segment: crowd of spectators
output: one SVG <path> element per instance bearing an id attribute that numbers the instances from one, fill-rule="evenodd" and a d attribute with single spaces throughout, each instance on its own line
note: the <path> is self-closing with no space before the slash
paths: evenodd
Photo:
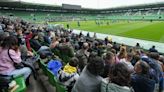
<path id="1" fill-rule="evenodd" d="M 45 25 L 40 26 L 36 24 L 32 24 L 27 22 L 20 19 L 12 19 L 4 17 L 0 17 L 0 75 L 12 75 L 17 76 L 23 74 L 26 81 L 29 76 L 32 70 L 28 67 L 23 67 L 19 69 L 16 68 L 16 64 L 18 64 L 24 60 L 25 58 L 34 57 L 33 49 L 40 55 L 41 59 L 49 58 L 51 56 L 55 56 L 59 58 L 62 64 L 62 66 L 55 77 L 67 88 L 69 92 L 131 92 L 163 92 L 164 88 L 163 76 L 164 68 L 164 56 L 157 51 L 153 45 L 149 50 L 145 50 L 141 48 L 139 43 L 136 43 L 136 46 L 132 47 L 127 46 L 123 44 L 119 44 L 108 39 L 108 37 L 103 40 L 97 38 L 95 33 L 93 38 L 89 34 L 85 37 L 82 33 L 78 34 L 74 34 L 70 29 L 61 28 L 57 29 L 49 28 Z M 50 63 L 47 60 L 46 63 Z"/>

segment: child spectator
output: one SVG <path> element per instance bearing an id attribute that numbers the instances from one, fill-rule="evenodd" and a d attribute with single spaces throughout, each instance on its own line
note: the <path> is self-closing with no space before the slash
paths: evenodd
<path id="1" fill-rule="evenodd" d="M 77 65 L 78 67 L 78 59 L 74 57 L 72 58 L 71 59 L 68 64 L 64 66 L 63 70 L 60 70 L 58 75 L 59 77 L 59 81 L 63 84 L 68 88 L 68 92 L 71 92 L 71 90 L 76 81 L 79 77 L 78 70 Z"/>

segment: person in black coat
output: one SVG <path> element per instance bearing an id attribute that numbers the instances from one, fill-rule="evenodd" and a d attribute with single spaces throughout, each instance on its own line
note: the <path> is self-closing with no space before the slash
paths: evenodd
<path id="1" fill-rule="evenodd" d="M 138 61 L 135 65 L 134 70 L 135 70 L 135 74 L 132 75 L 131 80 L 131 85 L 133 88 L 135 92 L 154 92 L 155 86 L 155 80 L 151 79 L 150 76 L 149 72 L 150 70 L 149 66 L 146 62 L 142 61 Z"/>
<path id="2" fill-rule="evenodd" d="M 149 49 L 149 52 L 158 52 L 155 48 L 155 46 L 151 46 L 153 47 Z"/>
<path id="3" fill-rule="evenodd" d="M 41 47 L 41 45 L 38 40 L 38 34 L 36 33 L 35 32 L 30 40 L 30 44 L 32 48 L 36 51 L 38 51 Z"/>

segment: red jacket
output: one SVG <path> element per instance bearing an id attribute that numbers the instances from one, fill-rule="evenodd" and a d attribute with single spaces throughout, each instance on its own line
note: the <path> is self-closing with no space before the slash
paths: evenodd
<path id="1" fill-rule="evenodd" d="M 25 39 L 26 43 L 26 48 L 27 46 L 28 51 L 32 51 L 30 44 L 30 40 L 32 37 L 32 33 L 28 34 L 30 35 L 26 35 Z"/>

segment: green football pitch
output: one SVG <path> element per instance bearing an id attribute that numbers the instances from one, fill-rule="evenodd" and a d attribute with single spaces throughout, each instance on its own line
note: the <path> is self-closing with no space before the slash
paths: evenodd
<path id="1" fill-rule="evenodd" d="M 164 21 L 152 21 L 154 22 L 146 21 L 120 21 L 112 22 L 114 21 L 109 21 L 109 25 L 108 26 L 107 21 L 102 21 L 103 24 L 99 25 L 97 25 L 95 21 L 80 21 L 80 27 L 78 27 L 77 22 L 78 21 L 74 21 L 70 22 L 52 22 L 49 24 L 63 24 L 66 28 L 66 26 L 68 23 L 71 29 L 76 29 L 88 31 L 92 32 L 108 34 L 120 36 L 132 38 L 134 38 L 146 40 L 158 42 L 160 42 L 164 43 Z"/>

